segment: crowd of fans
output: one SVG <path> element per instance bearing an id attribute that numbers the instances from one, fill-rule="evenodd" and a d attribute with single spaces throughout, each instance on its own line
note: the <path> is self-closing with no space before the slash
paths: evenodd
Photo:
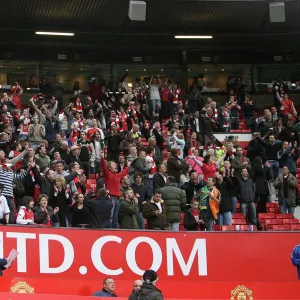
<path id="1" fill-rule="evenodd" d="M 297 162 L 299 154 L 300 117 L 288 95 L 278 86 L 274 85 L 274 94 L 280 106 L 265 109 L 261 117 L 250 95 L 241 100 L 234 90 L 230 90 L 228 102 L 220 107 L 209 97 L 203 99 L 200 88 L 196 84 L 187 96 L 179 85 L 169 80 L 162 82 L 159 77 L 152 77 L 146 82 L 137 81 L 133 87 L 127 87 L 124 82 L 119 82 L 113 91 L 95 81 L 88 97 L 84 98 L 76 89 L 67 107 L 59 110 L 59 104 L 54 95 L 39 94 L 31 98 L 29 106 L 23 105 L 21 99 L 22 88 L 16 83 L 10 92 L 1 97 L 0 172 L 0 188 L 1 192 L 0 217 L 2 223 L 15 223 L 24 225 L 37 224 L 46 226 L 136 229 L 169 230 L 178 231 L 184 214 L 183 224 L 187 230 L 213 230 L 214 224 L 231 225 L 232 213 L 236 212 L 237 203 L 249 224 L 258 225 L 257 214 L 266 212 L 266 204 L 275 192 L 282 213 L 293 213 L 298 203 Z M 212 133 L 239 129 L 242 122 L 253 134 L 253 138 L 245 149 L 240 145 L 237 137 L 231 134 L 221 143 L 213 142 Z"/>

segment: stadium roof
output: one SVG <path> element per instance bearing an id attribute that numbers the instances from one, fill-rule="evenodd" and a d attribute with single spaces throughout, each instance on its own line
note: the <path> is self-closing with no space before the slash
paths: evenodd
<path id="1" fill-rule="evenodd" d="M 238 1 L 228 0 L 219 1 L 213 0 L 146 0 L 147 6 L 147 16 L 145 22 L 130 21 L 128 17 L 129 0 L 28 0 L 24 1 L 14 0 L 1 0 L 0 16 L 2 23 L 0 30 L 2 37 L 0 41 L 2 45 L 46 46 L 55 45 L 59 47 L 99 49 L 109 49 L 113 48 L 122 49 L 168 49 L 172 50 L 191 49 L 221 49 L 228 50 L 232 49 L 275 50 L 295 50 L 300 44 L 300 24 L 299 20 L 300 12 L 300 1 L 294 0 L 285 1 L 286 23 L 271 23 L 269 16 L 269 0 L 242 0 Z M 34 31 L 52 31 L 75 32 L 75 37 L 63 37 L 41 36 L 36 35 Z M 173 37 L 177 34 L 200 35 L 214 35 L 213 40 L 178 40 Z"/>

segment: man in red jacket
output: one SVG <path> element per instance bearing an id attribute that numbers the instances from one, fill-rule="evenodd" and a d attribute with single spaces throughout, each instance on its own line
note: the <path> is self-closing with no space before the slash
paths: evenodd
<path id="1" fill-rule="evenodd" d="M 128 174 L 128 169 L 130 166 L 130 162 L 126 165 L 128 166 L 124 168 L 122 172 L 118 173 L 118 165 L 114 161 L 110 161 L 106 162 L 104 158 L 104 152 L 102 151 L 100 152 L 101 162 L 101 168 L 103 172 L 104 176 L 104 181 L 106 190 L 108 190 L 112 199 L 113 207 L 111 211 L 111 228 L 118 228 L 118 216 L 120 203 L 119 196 L 120 198 L 121 184 L 121 179 Z"/>

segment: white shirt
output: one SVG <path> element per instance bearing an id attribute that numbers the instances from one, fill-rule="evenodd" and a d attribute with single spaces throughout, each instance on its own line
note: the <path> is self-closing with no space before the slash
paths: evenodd
<path id="1" fill-rule="evenodd" d="M 155 202 L 155 203 L 158 207 L 160 212 L 162 212 L 162 207 L 161 202 Z"/>
<path id="2" fill-rule="evenodd" d="M 8 206 L 7 201 L 5 196 L 1 195 L 0 198 L 0 219 L 3 219 L 4 215 L 10 213 L 10 210 Z"/>
<path id="3" fill-rule="evenodd" d="M 149 91 L 150 89 L 150 100 L 160 100 L 161 98 L 160 99 L 159 87 L 157 85 L 151 84 Z"/>

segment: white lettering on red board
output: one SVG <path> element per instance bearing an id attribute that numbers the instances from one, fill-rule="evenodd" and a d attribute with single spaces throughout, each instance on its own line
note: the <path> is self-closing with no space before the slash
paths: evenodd
<path id="1" fill-rule="evenodd" d="M 36 239 L 38 235 L 39 243 L 39 248 L 40 274 L 59 274 L 68 271 L 72 266 L 74 262 L 75 254 L 74 246 L 70 240 L 64 236 L 55 234 L 42 234 L 15 232 L 6 232 L 6 238 L 12 238 L 16 239 L 16 247 L 19 252 L 17 263 L 17 272 L 22 273 L 27 272 L 27 240 Z M 166 258 L 167 272 L 168 276 L 174 276 L 174 262 L 177 261 L 183 275 L 188 276 L 194 263 L 198 263 L 198 276 L 208 276 L 207 266 L 206 239 L 196 239 L 190 253 L 187 262 L 184 259 L 176 238 L 166 238 Z M 144 271 L 137 264 L 136 255 L 136 251 L 140 244 L 145 243 L 149 245 L 153 254 L 152 262 L 149 265 L 151 269 L 158 271 L 162 265 L 163 259 L 163 253 L 161 248 L 157 241 L 149 237 L 141 236 L 143 237 L 137 237 L 131 240 L 126 247 L 125 255 L 127 265 L 134 274 L 138 275 L 142 275 Z M 122 266 L 116 269 L 110 269 L 104 260 L 101 254 L 104 246 L 109 243 L 115 243 L 116 247 L 123 242 L 121 237 L 113 235 L 108 235 L 101 237 L 94 242 L 91 249 L 91 260 L 96 270 L 105 275 L 114 276 L 120 275 L 124 272 Z M 59 266 L 54 267 L 50 267 L 49 256 L 50 258 L 49 247 L 49 241 L 54 241 L 61 244 L 64 253 L 63 259 Z M 3 232 L 0 232 L 0 257 L 3 257 L 4 240 Z"/>

